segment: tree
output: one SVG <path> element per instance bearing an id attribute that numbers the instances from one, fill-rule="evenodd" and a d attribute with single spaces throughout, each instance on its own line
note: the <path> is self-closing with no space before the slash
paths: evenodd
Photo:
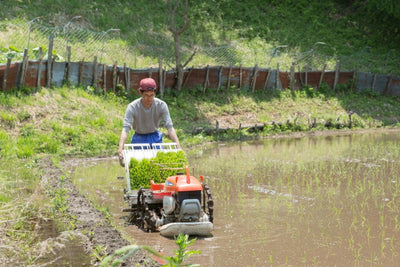
<path id="1" fill-rule="evenodd" d="M 191 20 L 188 16 L 189 7 L 188 6 L 188 0 L 185 0 L 184 4 L 183 4 L 181 0 L 168 0 L 169 20 L 169 25 L 168 29 L 173 34 L 174 44 L 174 50 L 176 66 L 176 74 L 177 72 L 176 81 L 176 87 L 178 91 L 181 91 L 183 82 L 184 68 L 193 57 L 196 52 L 195 50 L 192 55 L 186 63 L 184 64 L 181 63 L 181 50 L 180 35 L 187 30 L 190 26 Z M 184 5 L 184 8 L 180 6 Z"/>

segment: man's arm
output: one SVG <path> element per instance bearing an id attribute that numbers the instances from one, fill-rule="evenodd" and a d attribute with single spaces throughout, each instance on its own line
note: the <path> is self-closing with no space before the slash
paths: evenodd
<path id="1" fill-rule="evenodd" d="M 172 127 L 167 129 L 168 131 L 168 137 L 175 143 L 176 143 L 178 148 L 181 149 L 180 143 L 175 130 L 174 127 Z"/>
<path id="2" fill-rule="evenodd" d="M 124 165 L 123 152 L 124 146 L 126 142 L 128 135 L 128 133 L 124 130 L 122 130 L 120 139 L 119 143 L 119 147 L 118 152 L 119 162 L 122 167 L 124 167 L 125 163 Z"/>

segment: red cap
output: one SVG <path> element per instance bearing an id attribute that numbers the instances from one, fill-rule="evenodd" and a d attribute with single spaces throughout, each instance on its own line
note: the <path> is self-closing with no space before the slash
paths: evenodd
<path id="1" fill-rule="evenodd" d="M 155 80 L 151 78 L 145 78 L 140 81 L 140 86 L 139 90 L 144 91 L 151 91 L 156 90 L 157 85 L 156 84 Z"/>

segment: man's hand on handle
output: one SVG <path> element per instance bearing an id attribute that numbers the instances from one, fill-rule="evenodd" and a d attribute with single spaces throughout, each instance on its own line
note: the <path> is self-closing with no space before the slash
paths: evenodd
<path id="1" fill-rule="evenodd" d="M 124 143 L 125 145 L 128 135 L 128 133 L 123 130 L 122 129 L 119 145 L 118 154 L 119 162 L 122 167 L 125 167 L 123 155 Z"/>
<path id="2" fill-rule="evenodd" d="M 124 159 L 123 156 L 122 151 L 118 153 L 119 162 L 122 167 L 125 167 Z"/>

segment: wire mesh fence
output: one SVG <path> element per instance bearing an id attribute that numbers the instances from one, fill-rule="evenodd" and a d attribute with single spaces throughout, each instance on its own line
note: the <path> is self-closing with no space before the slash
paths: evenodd
<path id="1" fill-rule="evenodd" d="M 40 46 L 47 57 L 47 48 L 50 36 L 53 36 L 53 55 L 58 62 L 66 61 L 68 53 L 67 47 L 71 47 L 70 61 L 92 61 L 95 56 L 98 62 L 104 64 L 125 64 L 132 68 L 141 68 L 158 67 L 160 57 L 162 58 L 163 66 L 168 69 L 175 69 L 174 43 L 172 38 L 161 34 L 153 34 L 151 41 L 140 41 L 133 45 L 126 44 L 121 40 L 118 29 L 110 29 L 100 32 L 92 31 L 82 27 L 76 22 L 81 18 L 78 16 L 73 18 L 63 26 L 54 27 L 46 26 L 38 23 L 39 17 L 24 23 L 0 23 L 0 63 L 5 63 L 9 57 L 14 61 L 22 60 L 26 48 L 30 60 L 37 59 L 37 51 Z M 339 61 L 342 70 L 353 70 L 376 73 L 400 75 L 400 59 L 397 52 L 392 49 L 383 55 L 377 55 L 370 52 L 368 47 L 347 56 L 336 56 L 335 50 L 327 44 L 320 42 L 311 45 L 311 49 L 304 51 L 298 51 L 294 48 L 284 45 L 267 47 L 263 46 L 252 47 L 239 42 L 233 42 L 225 45 L 212 47 L 204 47 L 196 46 L 191 43 L 181 43 L 181 52 L 182 64 L 188 64 L 184 67 L 225 66 L 238 66 L 251 67 L 255 65 L 261 68 L 279 69 L 283 71 L 289 71 L 294 64 L 298 71 L 309 70 L 321 70 L 325 64 L 327 70 L 333 70 Z"/>

